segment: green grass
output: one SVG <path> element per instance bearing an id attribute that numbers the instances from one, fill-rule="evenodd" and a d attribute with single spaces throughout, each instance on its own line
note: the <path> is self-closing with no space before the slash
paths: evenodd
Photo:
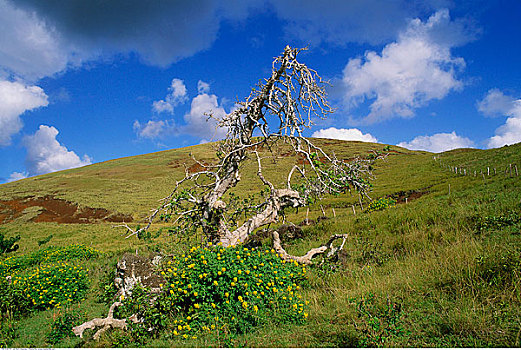
<path id="1" fill-rule="evenodd" d="M 427 152 L 413 152 L 393 146 L 389 158 L 377 162 L 372 198 L 376 199 L 402 192 L 421 191 L 423 196 L 382 210 L 363 214 L 355 194 L 326 198 L 310 208 L 309 219 L 315 219 L 322 215 L 321 204 L 329 219 L 304 229 L 304 237 L 287 243 L 289 254 L 301 254 L 323 242 L 336 233 L 348 233 L 348 240 L 338 262 L 310 268 L 302 291 L 304 299 L 310 301 L 308 321 L 301 325 L 266 324 L 238 337 L 227 343 L 215 333 L 191 340 L 170 339 L 166 334 L 149 341 L 147 347 L 202 347 L 225 346 L 248 347 L 345 347 L 368 346 L 401 347 L 520 347 L 521 341 L 521 224 L 501 219 L 521 216 L 521 178 L 504 173 L 509 164 L 521 166 L 521 144 L 492 150 L 456 150 L 435 155 Z M 116 160 L 0 185 L 0 199 L 50 194 L 85 206 L 132 214 L 137 222 L 167 194 L 176 180 L 182 177 L 184 162 L 188 166 L 193 164 L 188 155 L 191 150 L 198 159 L 211 159 L 212 152 L 209 144 Z M 23 220 L 1 225 L 9 236 L 20 234 L 20 250 L 9 255 L 27 254 L 39 249 L 37 241 L 54 234 L 48 245 L 86 244 L 104 252 L 101 258 L 86 262 L 85 267 L 90 269 L 91 288 L 86 301 L 74 306 L 88 318 L 105 316 L 108 309 L 96 296 L 99 282 L 125 250 L 146 253 L 159 249 L 181 251 L 198 240 L 162 236 L 156 241 L 148 243 L 133 238 L 125 239 L 125 231 L 108 223 L 78 224 L 32 223 L 30 219 L 38 214 L 39 207 L 26 212 Z M 17 333 L 10 347 L 46 347 L 45 336 L 51 329 L 57 310 L 44 310 L 16 320 Z M 337 156 L 347 158 L 383 149 L 384 145 L 366 143 L 317 140 L 326 149 L 334 150 Z M 117 345 L 124 336 L 118 331 L 106 332 L 99 342 L 66 337 L 54 347 L 109 347 Z M 276 182 L 284 182 L 283 168 L 289 168 L 292 158 L 280 158 L 277 164 L 266 164 L 266 174 Z M 255 165 L 250 162 L 235 193 L 244 194 L 259 182 L 254 177 Z M 297 223 L 305 219 L 306 210 L 287 212 L 286 221 Z M 455 175 L 446 166 L 465 167 L 471 176 Z M 487 176 L 487 167 L 496 169 L 496 175 Z M 483 220 L 493 224 L 483 227 Z"/>

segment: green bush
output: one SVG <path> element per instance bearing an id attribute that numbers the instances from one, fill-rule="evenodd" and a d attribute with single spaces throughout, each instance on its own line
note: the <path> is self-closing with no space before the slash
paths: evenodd
<path id="1" fill-rule="evenodd" d="M 0 231 L 0 255 L 18 250 L 19 246 L 16 242 L 20 240 L 20 236 L 18 235 L 14 237 L 8 238 L 6 238 L 4 233 Z"/>
<path id="2" fill-rule="evenodd" d="M 41 263 L 46 263 L 79 259 L 88 259 L 98 257 L 100 253 L 98 250 L 79 244 L 75 244 L 64 247 L 48 247 L 44 249 L 40 249 L 28 255 L 14 256 L 0 261 L 0 276 L 4 276 L 15 271 L 21 271 Z"/>
<path id="3" fill-rule="evenodd" d="M 495 229 L 501 229 L 506 227 L 515 226 L 521 231 L 521 216 L 515 211 L 511 211 L 506 214 L 495 216 L 489 216 L 481 217 L 477 219 L 477 228 L 480 233 L 486 230 Z"/>
<path id="4" fill-rule="evenodd" d="M 76 266 L 65 262 L 42 265 L 33 270 L 18 275 L 12 278 L 12 287 L 22 291 L 25 298 L 32 302 L 32 308 L 39 309 L 45 309 L 55 307 L 61 307 L 61 305 L 79 300 L 83 298 L 87 291 L 89 282 L 87 273 L 88 271 L 80 266 Z"/>
<path id="5" fill-rule="evenodd" d="M 65 304 L 82 299 L 86 293 L 89 283 L 87 270 L 79 266 L 70 263 L 67 261 L 82 259 L 88 259 L 100 255 L 97 250 L 81 245 L 72 245 L 63 248 L 51 247 L 39 250 L 27 255 L 11 257 L 0 262 L 0 312 L 11 312 L 15 314 L 24 314 L 36 309 L 45 309 L 55 307 L 60 307 Z"/>
<path id="6" fill-rule="evenodd" d="M 397 202 L 395 199 L 391 198 L 379 198 L 381 199 L 373 200 L 366 209 L 365 212 L 369 213 L 370 212 L 377 211 L 389 208 L 395 206 Z"/>
<path id="7" fill-rule="evenodd" d="M 388 347 L 392 341 L 399 337 L 404 337 L 408 335 L 404 327 L 403 320 L 405 314 L 400 303 L 391 300 L 388 298 L 383 306 L 381 302 L 374 294 L 370 293 L 355 302 L 358 313 L 358 319 L 355 324 L 359 335 L 358 342 L 358 346 L 363 347 L 380 347 L 384 346 Z"/>
<path id="8" fill-rule="evenodd" d="M 54 345 L 56 344 L 65 338 L 70 337 L 75 337 L 75 335 L 72 331 L 73 327 L 81 323 L 84 318 L 79 312 L 72 310 L 66 309 L 63 313 L 58 315 L 54 320 L 51 326 L 51 331 L 48 333 L 46 338 L 48 343 Z"/>
<path id="9" fill-rule="evenodd" d="M 218 332 L 233 336 L 244 333 L 256 326 L 267 322 L 284 323 L 302 323 L 308 316 L 298 283 L 305 278 L 306 268 L 294 262 L 284 261 L 271 250 L 253 249 L 242 247 L 225 247 L 192 247 L 189 252 L 166 263 L 161 273 L 166 281 L 162 293 L 151 308 L 147 302 L 147 291 L 137 288 L 121 309 L 121 316 L 128 316 L 134 313 L 144 315 L 146 321 L 142 327 L 155 329 L 168 328 L 174 337 L 195 338 L 198 334 Z"/>
<path id="10" fill-rule="evenodd" d="M 16 285 L 10 284 L 6 279 L 2 278 L 0 280 L 0 316 L 4 317 L 6 315 L 18 316 L 26 313 L 30 310 L 32 306 L 31 302 L 24 294 L 23 289 L 21 285 Z"/>
<path id="11" fill-rule="evenodd" d="M 13 321 L 12 317 L 2 315 L 2 317 L 0 320 L 0 348 L 6 348 L 11 346 L 13 341 L 16 337 L 17 329 L 17 324 Z"/>

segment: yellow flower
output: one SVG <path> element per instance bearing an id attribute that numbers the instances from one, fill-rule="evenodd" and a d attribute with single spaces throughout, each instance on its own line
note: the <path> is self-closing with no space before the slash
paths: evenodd
<path id="1" fill-rule="evenodd" d="M 235 282 L 231 282 L 231 286 L 233 287 L 237 284 Z"/>
<path id="2" fill-rule="evenodd" d="M 195 305 L 194 303 L 194 307 L 197 309 L 201 308 L 200 307 L 200 305 L 196 303 Z"/>
<path id="3" fill-rule="evenodd" d="M 213 281 L 213 284 L 216 286 L 218 286 L 218 282 L 217 281 Z"/>
<path id="4" fill-rule="evenodd" d="M 253 308 L 256 314 L 258 312 L 258 308 L 256 304 Z"/>
<path id="5" fill-rule="evenodd" d="M 192 294 L 196 297 L 199 295 L 197 294 L 199 293 L 195 292 Z"/>

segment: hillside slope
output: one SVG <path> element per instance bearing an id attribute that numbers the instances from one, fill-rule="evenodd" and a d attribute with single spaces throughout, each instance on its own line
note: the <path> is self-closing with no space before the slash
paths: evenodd
<path id="1" fill-rule="evenodd" d="M 349 236 L 339 261 L 310 268 L 302 293 L 309 302 L 309 319 L 302 325 L 270 324 L 239 336 L 229 343 L 212 334 L 193 340 L 173 338 L 166 334 L 142 343 L 124 343 L 128 346 L 168 347 L 182 346 L 329 347 L 383 346 L 388 347 L 520 347 L 521 321 L 521 167 L 521 144 L 491 150 L 461 149 L 437 154 L 409 151 L 392 145 L 388 158 L 376 163 L 372 198 L 392 197 L 397 200 L 397 205 L 369 212 L 362 210 L 358 196 L 349 194 L 326 198 L 310 207 L 309 218 L 312 224 L 303 228 L 303 236 L 285 243 L 289 253 L 299 255 L 327 240 L 333 234 L 346 232 Z M 105 275 L 124 251 L 155 251 L 182 252 L 196 242 L 197 238 L 160 236 L 155 242 L 124 238 L 124 229 L 111 227 L 120 220 L 132 218 L 136 224 L 171 189 L 173 182 L 183 176 L 184 166 L 193 167 L 195 163 L 188 155 L 191 151 L 197 159 L 208 161 L 212 158 L 211 144 L 207 144 L 106 162 L 0 185 L 0 215 L 4 215 L 0 228 L 10 236 L 20 234 L 20 250 L 10 255 L 26 254 L 38 250 L 37 242 L 53 235 L 48 244 L 63 246 L 73 243 L 84 243 L 106 252 L 105 257 L 91 263 L 93 287 L 90 296 L 78 307 L 91 318 L 106 314 L 106 308 L 96 297 Z M 19 320 L 19 330 L 11 346 L 49 346 L 43 338 L 54 318 L 52 309 Z M 315 140 L 344 159 L 383 150 L 384 145 L 370 143 Z M 100 343 L 69 338 L 53 346 L 121 346 L 121 338 L 117 332 L 107 334 Z M 284 181 L 284 171 L 294 161 L 282 153 L 276 163 L 267 165 L 266 174 L 277 181 Z M 79 222 L 60 223 L 39 199 L 51 198 Z M 251 163 L 236 190 L 238 194 L 248 193 L 257 185 Z M 286 212 L 286 221 L 300 224 L 306 217 L 306 210 Z M 27 206 L 14 216 L 9 201 Z M 369 203 L 367 199 L 361 203 L 365 210 Z M 325 214 L 329 218 L 316 220 Z"/>

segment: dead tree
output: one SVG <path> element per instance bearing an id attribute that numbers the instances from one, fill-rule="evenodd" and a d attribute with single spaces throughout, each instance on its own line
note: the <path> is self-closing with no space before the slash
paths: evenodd
<path id="1" fill-rule="evenodd" d="M 287 46 L 282 54 L 274 59 L 271 76 L 261 81 L 246 100 L 238 103 L 236 109 L 218 121 L 218 126 L 227 129 L 227 135 L 218 145 L 216 150 L 217 160 L 215 164 L 207 164 L 194 160 L 204 169 L 194 173 L 186 172 L 185 177 L 177 182 L 173 190 L 149 216 L 147 225 L 136 230 L 124 225 L 130 232 L 128 237 L 146 232 L 157 217 L 173 223 L 172 232 L 196 233 L 201 231 L 210 242 L 229 246 L 244 243 L 253 232 L 261 227 L 277 222 L 284 208 L 306 206 L 314 198 L 327 194 L 338 194 L 353 189 L 366 197 L 370 186 L 371 164 L 374 160 L 359 158 L 348 162 L 328 153 L 303 136 L 304 130 L 313 126 L 313 118 L 324 118 L 333 111 L 326 98 L 325 84 L 316 72 L 297 60 L 297 55 L 304 49 L 297 49 Z M 272 154 L 282 145 L 290 149 L 294 155 L 303 160 L 301 165 L 296 164 L 288 171 L 286 184 L 278 189 L 263 173 L 263 158 L 260 150 L 269 150 Z M 247 200 L 239 201 L 228 192 L 240 182 L 242 166 L 249 159 L 256 163 L 258 177 L 264 186 L 260 200 Z M 312 253 L 322 253 L 333 248 L 331 241 L 320 248 Z M 310 260 L 291 256 L 284 252 L 285 258 L 309 262 Z M 242 215 L 250 215 L 244 222 L 237 219 Z M 275 130 L 271 130 L 272 124 L 279 125 Z M 332 238 L 346 238 L 342 234 Z M 274 240 L 278 245 L 278 234 Z"/>

